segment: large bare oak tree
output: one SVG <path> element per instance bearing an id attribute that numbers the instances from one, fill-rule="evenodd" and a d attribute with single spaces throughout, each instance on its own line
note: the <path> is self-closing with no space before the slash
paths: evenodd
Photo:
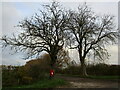
<path id="1" fill-rule="evenodd" d="M 91 9 L 91 8 L 88 7 L 86 3 L 84 3 L 82 7 L 82 5 L 78 7 L 77 11 L 73 11 L 71 9 L 69 12 L 69 24 L 67 25 L 69 34 L 68 33 L 68 37 L 70 36 L 68 43 L 69 44 L 71 49 L 75 49 L 75 47 L 78 51 L 82 69 L 81 70 L 83 76 L 87 76 L 86 70 L 86 66 L 85 61 L 87 56 L 89 55 L 96 56 L 94 57 L 100 60 L 102 59 L 103 60 L 109 56 L 109 55 L 106 49 L 106 45 L 107 45 L 111 44 L 116 43 L 117 39 L 118 33 L 117 29 L 115 29 L 114 21 L 114 17 L 110 15 L 97 16 Z"/>
<path id="2" fill-rule="evenodd" d="M 66 22 L 67 18 L 65 13 L 64 10 L 65 9 L 62 9 L 58 2 L 52 2 L 52 3 L 47 5 L 43 5 L 44 9 L 43 10 L 39 10 L 40 13 L 35 13 L 35 15 L 30 18 L 28 18 L 20 22 L 18 26 L 19 27 L 24 31 L 17 36 L 13 35 L 13 37 L 9 37 L 5 36 L 2 37 L 3 45 L 5 47 L 9 46 L 16 50 L 17 51 L 27 51 L 27 57 L 25 58 L 28 58 L 32 56 L 39 56 L 39 54 L 43 51 L 44 51 L 48 52 L 51 58 L 51 65 L 53 66 L 55 63 L 57 58 L 57 54 L 62 47 L 63 47 L 64 43 L 64 36 L 63 32 L 65 27 L 66 27 Z"/>

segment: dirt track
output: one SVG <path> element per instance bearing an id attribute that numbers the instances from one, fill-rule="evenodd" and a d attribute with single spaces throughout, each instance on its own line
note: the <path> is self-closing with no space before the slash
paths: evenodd
<path id="1" fill-rule="evenodd" d="M 119 84 L 120 86 L 120 82 L 117 81 L 119 80 L 108 80 L 94 79 L 83 78 L 75 77 L 70 77 L 59 75 L 55 76 L 63 79 L 69 82 L 70 84 L 71 85 L 67 85 L 60 87 L 57 88 L 118 88 Z"/>

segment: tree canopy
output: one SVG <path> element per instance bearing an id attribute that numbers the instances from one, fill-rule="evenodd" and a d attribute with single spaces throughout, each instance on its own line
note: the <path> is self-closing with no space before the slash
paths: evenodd
<path id="1" fill-rule="evenodd" d="M 39 10 L 40 13 L 35 13 L 35 15 L 30 18 L 28 18 L 22 21 L 18 24 L 18 28 L 19 27 L 24 31 L 17 36 L 13 35 L 13 37 L 9 37 L 5 36 L 2 37 L 3 42 L 3 46 L 5 47 L 10 46 L 17 51 L 27 51 L 27 57 L 25 58 L 29 58 L 33 56 L 39 56 L 42 51 L 45 51 L 49 53 L 51 57 L 52 62 L 51 64 L 55 63 L 56 61 L 58 51 L 63 48 L 64 42 L 64 32 L 63 34 L 64 29 L 66 26 L 67 19 L 67 15 L 57 2 L 52 2 L 51 4 L 47 5 L 43 5 L 44 9 L 45 10 Z"/>

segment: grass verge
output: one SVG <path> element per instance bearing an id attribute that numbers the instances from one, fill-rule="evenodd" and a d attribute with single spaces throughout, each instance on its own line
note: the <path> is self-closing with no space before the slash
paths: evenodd
<path id="1" fill-rule="evenodd" d="M 62 79 L 56 78 L 52 78 L 54 79 L 45 79 L 37 82 L 29 85 L 25 85 L 14 87 L 11 88 L 17 88 L 15 89 L 20 88 L 54 88 L 59 86 L 66 85 L 68 83 Z M 8 88 L 3 88 L 3 90 L 5 90 L 10 87 L 6 87 Z"/>

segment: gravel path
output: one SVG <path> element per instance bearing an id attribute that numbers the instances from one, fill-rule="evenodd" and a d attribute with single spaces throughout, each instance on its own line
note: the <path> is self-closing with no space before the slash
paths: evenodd
<path id="1" fill-rule="evenodd" d="M 63 79 L 69 82 L 70 84 L 71 85 L 67 85 L 60 87 L 57 88 L 118 88 L 119 85 L 120 87 L 120 82 L 117 81 L 119 80 L 108 80 L 94 79 L 84 78 L 74 77 L 70 77 L 59 75 L 57 75 L 55 76 Z"/>

